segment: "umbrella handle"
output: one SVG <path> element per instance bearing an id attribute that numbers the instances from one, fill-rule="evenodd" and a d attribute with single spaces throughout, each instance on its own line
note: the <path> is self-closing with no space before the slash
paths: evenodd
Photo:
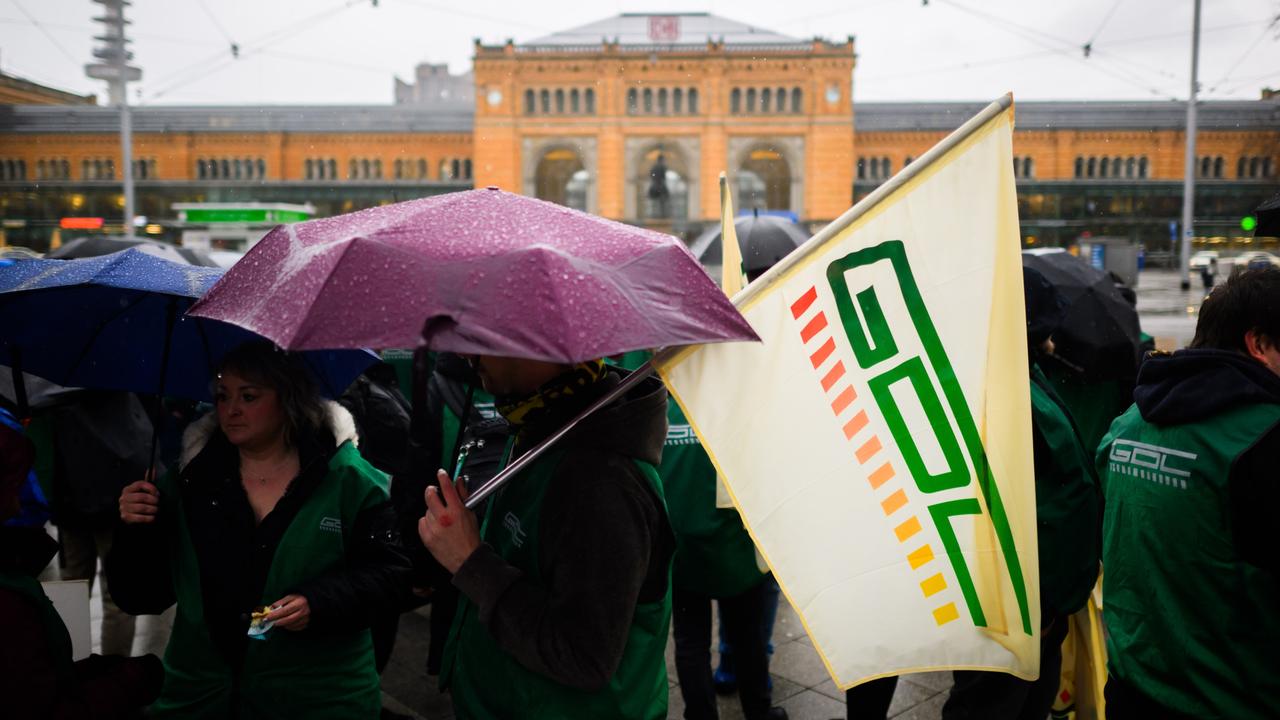
<path id="1" fill-rule="evenodd" d="M 486 483 L 470 494 L 465 503 L 466 509 L 475 510 L 478 505 L 499 489 L 514 476 L 531 464 L 588 417 L 626 393 L 655 372 L 655 361 L 651 359 L 627 376 L 615 387 L 576 416 L 560 429 L 516 459 Z"/>

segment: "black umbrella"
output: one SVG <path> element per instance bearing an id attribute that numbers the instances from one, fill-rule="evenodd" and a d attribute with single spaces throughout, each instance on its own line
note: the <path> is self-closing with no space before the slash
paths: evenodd
<path id="1" fill-rule="evenodd" d="M 1038 271 L 1057 288 L 1066 303 L 1066 310 L 1060 325 L 1053 335 L 1056 356 L 1079 368 L 1090 378 L 1129 378 L 1135 374 L 1140 356 L 1141 334 L 1136 308 L 1127 300 L 1110 275 L 1095 268 L 1080 258 L 1064 252 L 1023 253 L 1023 264 Z"/>
<path id="2" fill-rule="evenodd" d="M 1280 237 L 1280 192 L 1277 195 L 1258 206 L 1254 212 L 1257 224 L 1254 230 L 1254 237 Z"/>
<path id="3" fill-rule="evenodd" d="M 809 234 L 804 227 L 786 218 L 772 215 L 753 215 L 735 217 L 734 225 L 741 250 L 745 272 L 750 278 L 768 269 L 809 238 Z M 722 256 L 721 245 L 721 231 L 718 224 L 705 232 L 692 244 L 691 249 L 697 259 L 705 265 L 718 265 Z"/>
<path id="4" fill-rule="evenodd" d="M 73 259 L 102 256 L 133 247 L 139 247 L 152 254 L 176 262 L 205 267 L 220 267 L 205 252 L 142 238 L 122 238 L 99 235 L 81 237 L 67 242 L 44 256 L 48 259 Z"/>

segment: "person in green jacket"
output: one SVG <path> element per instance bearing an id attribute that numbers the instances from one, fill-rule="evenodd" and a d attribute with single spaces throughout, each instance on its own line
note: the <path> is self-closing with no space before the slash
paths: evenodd
<path id="1" fill-rule="evenodd" d="M 1105 690 L 1108 718 L 1187 718 L 1253 720 L 1280 717 L 1280 552 L 1273 525 L 1280 496 L 1280 268 L 1238 271 L 1204 300 L 1190 348 L 1149 358 L 1140 370 L 1134 405 L 1113 423 L 1095 456 L 1105 495 L 1102 549 L 1105 570 L 1103 611 L 1107 632 L 1108 678 Z"/>
<path id="2" fill-rule="evenodd" d="M 213 718 L 377 718 L 381 710 L 380 692 L 369 628 L 371 620 L 395 609 L 408 591 L 410 565 L 400 549 L 385 476 L 358 455 L 353 417 L 337 403 L 322 400 L 301 361 L 265 342 L 244 344 L 224 358 L 216 376 L 216 410 L 186 430 L 180 468 L 154 483 L 144 480 L 126 486 L 119 500 L 122 529 L 108 558 L 107 571 L 121 607 L 132 613 L 157 613 L 177 602 L 174 626 L 164 657 L 166 675 L 162 695 L 149 711 L 152 717 Z"/>
<path id="3" fill-rule="evenodd" d="M 1038 356 L 1052 352 L 1052 334 L 1062 320 L 1064 304 L 1056 289 L 1037 270 L 1024 268 L 1024 293 L 1028 341 L 1033 452 L 1041 610 L 1040 678 L 1030 682 L 1001 672 L 954 671 L 955 682 L 941 713 L 944 720 L 1043 720 L 1048 714 L 1059 686 L 1063 642 L 1067 633 L 1069 616 L 1083 607 L 1098 578 L 1100 556 L 1098 533 L 1101 516 L 1101 499 L 1090 453 L 1085 449 L 1069 411 L 1035 361 Z"/>
<path id="4" fill-rule="evenodd" d="M 440 486 L 426 489 L 427 512 L 419 522 L 419 536 L 429 551 L 449 572 L 462 597 L 442 663 L 441 686 L 449 690 L 458 718 L 596 719 L 655 720 L 666 717 L 669 691 L 664 657 L 671 611 L 669 576 L 674 543 L 657 469 L 666 432 L 667 390 L 651 377 L 624 396 L 591 415 L 489 499 L 482 520 L 462 505 L 467 490 L 440 470 Z M 620 375 L 598 360 L 574 365 L 481 355 L 473 358 L 484 388 L 496 397 L 498 410 L 513 428 L 512 457 L 525 453 L 619 383 Z"/>

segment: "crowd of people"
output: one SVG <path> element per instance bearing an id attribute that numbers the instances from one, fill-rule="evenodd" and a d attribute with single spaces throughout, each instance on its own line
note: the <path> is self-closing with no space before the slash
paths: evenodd
<path id="1" fill-rule="evenodd" d="M 53 514 L 69 574 L 92 579 L 101 556 L 106 580 L 102 595 L 117 629 L 123 616 L 172 614 L 163 657 L 133 656 L 122 630 L 103 628 L 102 654 L 72 663 L 68 634 L 36 581 L 60 546 L 45 533 L 41 517 L 0 527 L 0 715 L 17 717 L 148 717 L 373 718 L 382 713 L 379 683 L 403 611 L 431 602 L 431 649 L 423 669 L 438 677 L 459 718 L 664 718 L 668 711 L 667 641 L 674 634 L 676 678 L 689 720 L 717 718 L 717 690 L 735 690 L 747 720 L 786 718 L 771 696 L 770 639 L 779 591 L 734 509 L 717 502 L 717 472 L 692 435 L 671 432 L 689 425 L 658 379 L 650 378 L 582 422 L 475 512 L 464 505 L 470 492 L 614 388 L 644 359 L 631 356 L 571 364 L 502 357 L 416 353 L 409 398 L 385 366 L 369 372 L 338 401 L 326 400 L 297 358 L 264 342 L 245 344 L 222 359 L 213 379 L 215 403 L 204 416 L 185 415 L 157 464 L 130 447 L 111 468 L 76 469 L 58 460 L 57 477 L 97 480 L 58 495 L 78 501 Z M 1271 655 L 1280 637 L 1280 564 L 1268 522 L 1280 496 L 1280 268 L 1236 271 L 1205 299 L 1190 348 L 1147 357 L 1137 371 L 1133 401 L 1094 448 L 1041 368 L 1066 307 L 1054 287 L 1033 269 L 1024 271 L 1041 598 L 1041 676 L 1028 682 L 1002 673 L 957 671 L 942 717 L 1042 720 L 1054 702 L 1068 618 L 1084 606 L 1103 568 L 1108 657 L 1107 712 L 1113 718 L 1266 718 L 1280 716 L 1280 663 Z M 125 442 L 179 416 L 148 413 L 127 396 L 92 396 L 61 417 L 60 443 Z M 8 413 L 1 424 L 0 520 L 31 512 L 38 440 Z M 851 688 L 846 696 L 848 718 L 886 718 L 897 680 L 891 676 Z M 110 406 L 119 420 L 84 424 L 92 437 L 79 440 L 69 423 Z M 712 672 L 713 603 L 717 603 L 724 668 Z M 108 518 L 102 514 L 102 488 L 109 488 Z"/>

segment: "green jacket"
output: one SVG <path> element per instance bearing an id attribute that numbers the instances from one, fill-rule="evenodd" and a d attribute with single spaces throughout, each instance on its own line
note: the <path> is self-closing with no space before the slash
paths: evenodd
<path id="1" fill-rule="evenodd" d="M 1047 622 L 1054 617 L 1067 616 L 1081 609 L 1095 585 L 1099 570 L 1099 528 L 1101 520 L 1101 497 L 1091 457 L 1082 444 L 1069 412 L 1037 365 L 1032 364 L 1031 396 L 1035 457 L 1036 509 L 1042 617 Z"/>
<path id="2" fill-rule="evenodd" d="M 161 516 L 170 518 L 174 532 L 167 551 L 177 606 L 173 629 L 164 657 L 166 676 L 162 695 L 151 708 L 152 717 L 270 719 L 281 718 L 376 718 L 382 707 L 369 630 L 271 631 L 264 640 L 250 640 L 239 672 L 230 667 L 217 649 L 206 627 L 199 564 L 188 527 L 177 475 L 171 472 L 160 481 Z M 295 586 L 346 566 L 359 512 L 388 501 L 388 479 L 361 458 L 352 441 L 335 432 L 341 444 L 329 460 L 326 475 L 307 498 L 278 543 L 258 605 L 274 602 Z"/>
<path id="3" fill-rule="evenodd" d="M 1234 542 L 1229 477 L 1237 459 L 1280 422 L 1280 404 L 1254 404 L 1235 407 L 1195 422 L 1159 426 L 1146 420 L 1136 404 L 1115 421 L 1098 450 L 1097 462 L 1107 500 L 1103 527 L 1104 601 L 1109 673 L 1164 706 L 1196 718 L 1245 720 L 1280 717 L 1280 663 L 1276 655 L 1280 640 L 1280 583 L 1273 574 L 1241 560 Z"/>
<path id="4" fill-rule="evenodd" d="M 659 470 L 663 483 L 677 545 L 673 566 L 673 583 L 676 587 L 712 597 L 732 597 L 742 593 L 759 583 L 766 575 L 757 564 L 754 544 L 735 508 L 716 508 L 717 472 L 678 404 L 671 398 L 668 413 L 668 433 Z"/>

